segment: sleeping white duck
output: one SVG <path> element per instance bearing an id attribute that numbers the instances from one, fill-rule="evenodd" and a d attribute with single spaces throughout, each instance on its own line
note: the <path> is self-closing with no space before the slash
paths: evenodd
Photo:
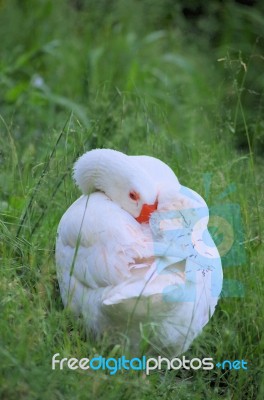
<path id="1" fill-rule="evenodd" d="M 57 274 L 63 303 L 77 315 L 82 315 L 87 329 L 100 337 L 106 330 L 118 340 L 117 334 L 127 338 L 133 351 L 138 353 L 140 342 L 148 343 L 161 354 L 173 356 L 181 354 L 188 349 L 193 340 L 207 323 L 214 312 L 222 287 L 222 269 L 220 256 L 207 228 L 209 213 L 205 201 L 195 192 L 181 185 L 174 173 L 166 164 L 155 158 L 147 156 L 128 156 L 118 151 L 107 149 L 96 149 L 86 153 L 77 160 L 74 167 L 74 179 L 81 190 L 83 195 L 70 206 L 60 221 L 56 245 L 56 256 Z"/>

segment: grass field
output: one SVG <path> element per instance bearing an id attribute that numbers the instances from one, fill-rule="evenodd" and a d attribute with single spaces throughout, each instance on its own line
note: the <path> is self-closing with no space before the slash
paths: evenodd
<path id="1" fill-rule="evenodd" d="M 230 1 L 221 2 L 213 1 L 199 11 L 189 2 L 183 11 L 183 2 L 148 0 L 32 1 L 1 0 L 0 5 L 0 195 L 0 254 L 1 260 L 0 299 L 0 399 L 7 399 L 233 399 L 264 399 L 263 329 L 264 325 L 263 221 L 264 131 L 263 97 L 264 77 L 264 49 L 263 42 L 264 12 L 260 6 L 246 6 Z M 194 357 L 212 357 L 215 361 L 243 359 L 248 362 L 248 370 L 172 371 L 156 371 L 147 377 L 141 371 L 120 372 L 113 376 L 103 371 L 80 372 L 51 369 L 51 356 L 57 352 L 66 357 L 91 357 L 98 353 L 107 357 L 119 355 L 118 340 L 114 348 L 109 346 L 107 332 L 102 341 L 86 340 L 80 320 L 76 321 L 62 306 L 56 276 L 54 253 L 57 227 L 62 214 L 79 195 L 71 178 L 71 167 L 79 154 L 96 147 L 113 148 L 129 154 L 147 154 L 160 158 L 172 167 L 181 183 L 194 189 L 204 197 L 212 210 L 218 210 L 223 217 L 232 203 L 239 212 L 233 226 L 235 234 L 240 230 L 234 255 L 222 253 L 225 284 L 222 297 L 213 318 L 185 355 L 190 359 Z M 217 231 L 214 237 L 220 245 L 226 232 Z"/>

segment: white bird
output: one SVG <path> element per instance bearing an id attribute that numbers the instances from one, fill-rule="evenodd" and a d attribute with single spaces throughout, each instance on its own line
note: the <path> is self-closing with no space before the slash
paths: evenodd
<path id="1" fill-rule="evenodd" d="M 132 349 L 138 352 L 140 340 L 147 342 L 162 354 L 179 355 L 188 349 L 193 340 L 207 323 L 214 312 L 222 287 L 222 269 L 220 256 L 207 228 L 209 213 L 205 201 L 195 192 L 181 185 L 174 173 L 166 164 L 156 158 L 145 156 L 128 156 L 118 151 L 107 149 L 96 149 L 86 153 L 77 160 L 74 167 L 74 179 L 81 190 L 83 195 L 70 206 L 59 223 L 56 247 L 57 274 L 63 303 L 77 315 L 82 315 L 87 329 L 99 336 L 106 331 L 114 335 L 122 335 L 128 338 Z"/>

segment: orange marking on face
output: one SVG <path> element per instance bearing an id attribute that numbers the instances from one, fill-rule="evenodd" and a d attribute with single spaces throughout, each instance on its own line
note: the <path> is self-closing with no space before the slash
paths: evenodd
<path id="1" fill-rule="evenodd" d="M 149 219 L 152 213 L 157 210 L 157 208 L 158 202 L 156 201 L 153 205 L 143 204 L 140 215 L 136 218 L 135 219 L 140 223 L 148 223 L 149 221 Z"/>

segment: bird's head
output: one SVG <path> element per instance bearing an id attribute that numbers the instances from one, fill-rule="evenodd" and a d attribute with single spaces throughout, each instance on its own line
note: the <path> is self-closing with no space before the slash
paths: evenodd
<path id="1" fill-rule="evenodd" d="M 118 204 L 131 215 L 140 223 L 148 223 L 151 213 L 157 209 L 157 200 L 158 194 L 156 184 L 149 174 L 142 168 L 138 164 L 133 158 L 115 150 L 105 149 L 96 149 L 86 153 L 77 160 L 74 167 L 74 178 L 77 184 L 84 194 L 88 194 L 97 191 L 102 191 L 114 202 Z"/>

